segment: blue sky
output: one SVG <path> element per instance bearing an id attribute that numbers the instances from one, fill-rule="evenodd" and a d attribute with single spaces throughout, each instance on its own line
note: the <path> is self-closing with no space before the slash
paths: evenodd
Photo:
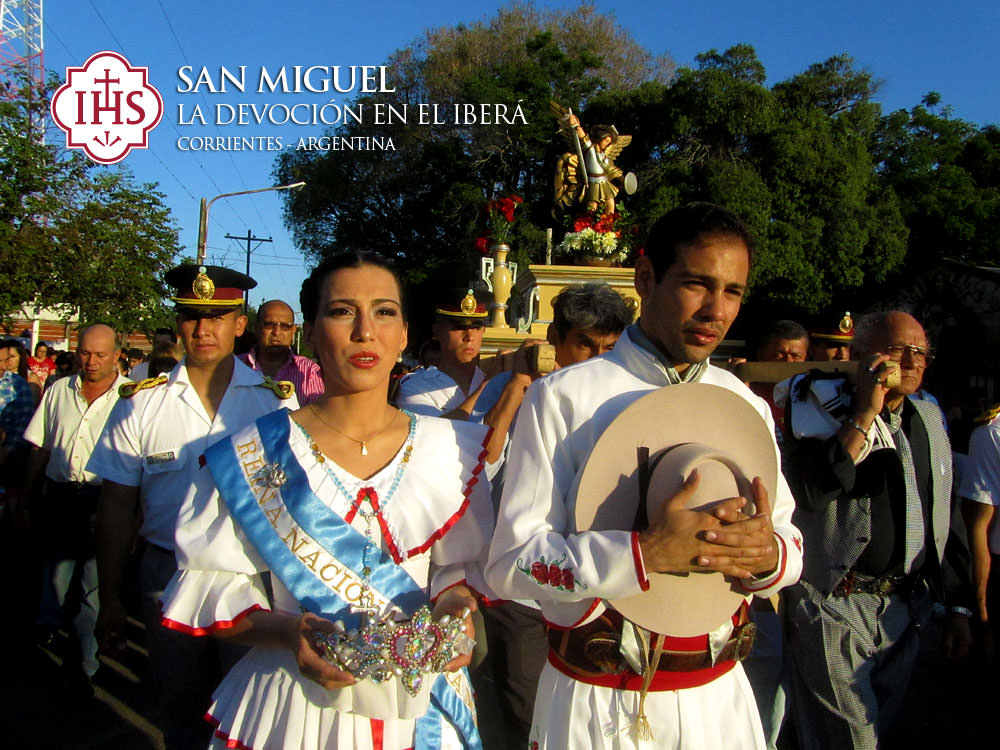
<path id="1" fill-rule="evenodd" d="M 135 65 L 147 66 L 166 104 L 162 122 L 150 135 L 150 149 L 133 151 L 124 162 L 141 182 L 157 182 L 176 220 L 186 255 L 195 255 L 199 198 L 271 186 L 275 151 L 181 151 L 177 141 L 184 136 L 282 136 L 285 145 L 301 136 L 321 135 L 322 126 L 271 125 L 215 126 L 210 115 L 217 103 L 326 103 L 331 94 L 254 94 L 252 85 L 261 67 L 381 65 L 390 53 L 416 40 L 424 29 L 492 17 L 500 3 L 477 0 L 427 3 L 392 0 L 362 4 L 332 0 L 305 0 L 281 4 L 259 0 L 130 0 L 44 0 L 45 67 L 64 76 L 66 66 L 81 65 L 93 53 L 107 49 L 121 52 Z M 685 0 L 636 0 L 626 3 L 596 3 L 601 11 L 613 11 L 619 23 L 652 53 L 669 53 L 679 65 L 692 64 L 697 53 L 745 42 L 753 45 L 768 71 L 769 83 L 777 82 L 833 55 L 847 53 L 882 82 L 879 98 L 885 111 L 915 106 L 927 91 L 938 90 L 955 116 L 980 125 L 1000 122 L 1000 94 L 994 50 L 1000 35 L 1000 4 L 994 0 L 956 0 L 947 4 L 925 0 L 844 0 L 838 3 L 815 0 Z M 251 274 L 261 283 L 251 294 L 252 305 L 275 297 L 294 302 L 307 269 L 282 222 L 279 193 L 268 193 L 217 200 L 210 209 L 208 259 L 243 269 L 246 243 L 226 239 L 224 235 L 271 237 L 273 242 L 260 244 L 252 255 Z M 243 94 L 181 93 L 178 69 L 189 64 L 194 70 L 247 67 L 248 90 Z M 182 103 L 188 116 L 198 103 L 210 125 L 181 124 L 178 109 Z M 538 7 L 573 8 L 576 2 L 537 2 Z"/>

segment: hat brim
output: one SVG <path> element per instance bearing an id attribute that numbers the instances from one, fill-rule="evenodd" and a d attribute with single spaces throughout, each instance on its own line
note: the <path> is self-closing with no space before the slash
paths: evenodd
<path id="1" fill-rule="evenodd" d="M 575 510 L 577 530 L 634 530 L 641 492 L 638 450 L 647 447 L 651 458 L 678 444 L 699 443 L 728 455 L 748 480 L 760 475 L 770 498 L 775 494 L 779 464 L 773 435 L 758 412 L 744 398 L 725 388 L 704 384 L 678 384 L 656 390 L 631 404 L 606 429 L 595 446 L 582 473 Z M 630 621 L 655 632 L 680 637 L 702 635 L 719 627 L 738 609 L 746 594 L 739 582 L 715 572 L 679 574 L 649 573 L 650 589 L 638 595 L 610 601 L 611 605 Z M 649 483 L 649 510 L 675 493 L 684 477 L 672 478 L 655 471 Z M 692 504 L 702 506 L 707 500 L 702 493 Z M 708 498 L 709 503 L 726 498 Z"/>

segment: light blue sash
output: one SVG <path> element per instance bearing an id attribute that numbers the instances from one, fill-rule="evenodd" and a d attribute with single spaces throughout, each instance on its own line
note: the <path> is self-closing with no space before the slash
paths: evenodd
<path id="1" fill-rule="evenodd" d="M 290 423 L 287 410 L 280 410 L 259 418 L 254 426 L 212 445 L 205 453 L 207 464 L 229 511 L 269 567 L 304 608 L 332 621 L 343 620 L 348 628 L 358 627 L 361 616 L 348 610 L 361 599 L 366 538 L 313 494 L 306 472 L 289 447 Z M 434 681 L 428 713 L 416 722 L 415 747 L 419 750 L 440 747 L 441 719 L 446 719 L 455 727 L 467 748 L 477 750 L 481 744 L 472 711 L 464 698 L 442 673 Z M 380 610 L 389 602 L 408 617 L 428 601 L 424 590 L 385 553 L 378 549 L 376 560 L 368 559 L 370 573 L 366 580 Z M 269 484 L 258 472 L 276 464 L 285 472 L 284 482 Z"/>

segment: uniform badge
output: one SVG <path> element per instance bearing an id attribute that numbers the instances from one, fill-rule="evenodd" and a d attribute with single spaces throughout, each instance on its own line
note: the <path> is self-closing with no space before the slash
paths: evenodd
<path id="1" fill-rule="evenodd" d="M 205 266 L 199 266 L 199 272 L 192 283 L 192 291 L 199 300 L 209 300 L 213 299 L 215 292 L 215 284 L 207 274 Z"/>
<path id="2" fill-rule="evenodd" d="M 467 291 L 466 296 L 462 299 L 460 307 L 461 310 L 464 314 L 469 315 L 475 313 L 477 305 L 476 300 L 471 289 Z"/>
<path id="3" fill-rule="evenodd" d="M 176 457 L 174 451 L 166 451 L 160 453 L 154 454 L 146 457 L 146 465 L 152 465 L 173 462 Z"/>

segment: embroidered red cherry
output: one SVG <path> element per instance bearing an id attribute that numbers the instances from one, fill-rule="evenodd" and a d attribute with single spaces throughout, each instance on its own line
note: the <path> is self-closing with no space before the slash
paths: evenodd
<path id="1" fill-rule="evenodd" d="M 543 562 L 535 561 L 531 567 L 531 575 L 535 578 L 538 583 L 543 585 L 548 583 L 549 575 L 547 566 Z"/>
<path id="2" fill-rule="evenodd" d="M 569 568 L 562 571 L 561 583 L 562 587 L 570 591 L 574 590 L 575 581 L 573 572 Z"/>
<path id="3" fill-rule="evenodd" d="M 550 564 L 548 572 L 548 581 L 551 586 L 556 587 L 560 585 L 562 571 L 558 565 L 554 564 Z"/>

